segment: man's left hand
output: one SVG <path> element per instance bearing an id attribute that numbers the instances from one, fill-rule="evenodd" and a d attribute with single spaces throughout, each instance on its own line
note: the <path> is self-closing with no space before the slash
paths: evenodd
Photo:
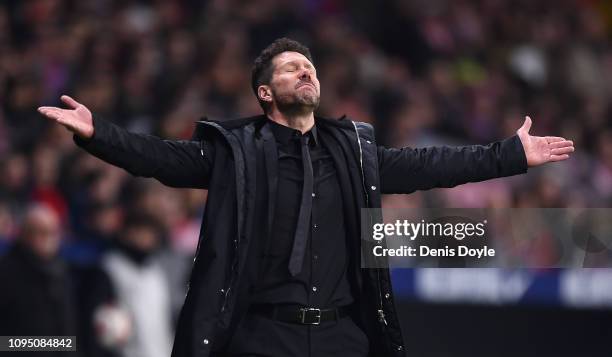
<path id="1" fill-rule="evenodd" d="M 525 119 L 524 124 L 517 130 L 517 134 L 521 140 L 527 160 L 528 167 L 536 166 L 550 162 L 560 161 L 568 159 L 570 153 L 574 152 L 573 142 L 562 137 L 546 136 L 544 137 L 528 135 L 532 124 L 531 118 L 528 115 Z"/>

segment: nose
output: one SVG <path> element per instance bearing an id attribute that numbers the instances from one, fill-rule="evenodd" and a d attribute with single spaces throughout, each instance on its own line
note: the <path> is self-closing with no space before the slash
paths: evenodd
<path id="1" fill-rule="evenodd" d="M 306 68 L 303 68 L 300 74 L 299 78 L 302 80 L 306 79 L 311 80 L 312 80 L 312 75 L 310 70 Z"/>

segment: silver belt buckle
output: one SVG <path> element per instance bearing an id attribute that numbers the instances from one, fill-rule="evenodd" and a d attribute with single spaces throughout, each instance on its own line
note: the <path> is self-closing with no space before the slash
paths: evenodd
<path id="1" fill-rule="evenodd" d="M 321 309 L 315 308 L 300 308 L 300 319 L 302 324 L 319 325 L 321 321 Z M 307 323 L 306 318 L 310 312 L 314 312 L 317 314 L 315 315 L 309 315 L 312 316 L 317 320 L 313 322 L 308 322 Z"/>

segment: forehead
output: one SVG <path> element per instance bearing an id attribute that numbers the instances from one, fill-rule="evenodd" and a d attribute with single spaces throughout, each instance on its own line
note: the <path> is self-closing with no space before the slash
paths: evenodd
<path id="1" fill-rule="evenodd" d="M 273 62 L 276 67 L 281 66 L 284 64 L 292 62 L 305 62 L 309 64 L 314 67 L 314 65 L 309 61 L 307 57 L 302 54 L 298 52 L 291 51 L 287 51 L 281 53 L 274 57 Z"/>

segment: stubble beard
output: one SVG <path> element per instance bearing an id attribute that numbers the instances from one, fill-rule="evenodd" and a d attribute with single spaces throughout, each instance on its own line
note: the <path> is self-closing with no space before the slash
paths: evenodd
<path id="1" fill-rule="evenodd" d="M 303 114 L 313 112 L 318 108 L 320 100 L 320 96 L 309 92 L 298 92 L 300 91 L 291 94 L 281 95 L 274 94 L 274 99 L 280 112 L 287 114 Z"/>

